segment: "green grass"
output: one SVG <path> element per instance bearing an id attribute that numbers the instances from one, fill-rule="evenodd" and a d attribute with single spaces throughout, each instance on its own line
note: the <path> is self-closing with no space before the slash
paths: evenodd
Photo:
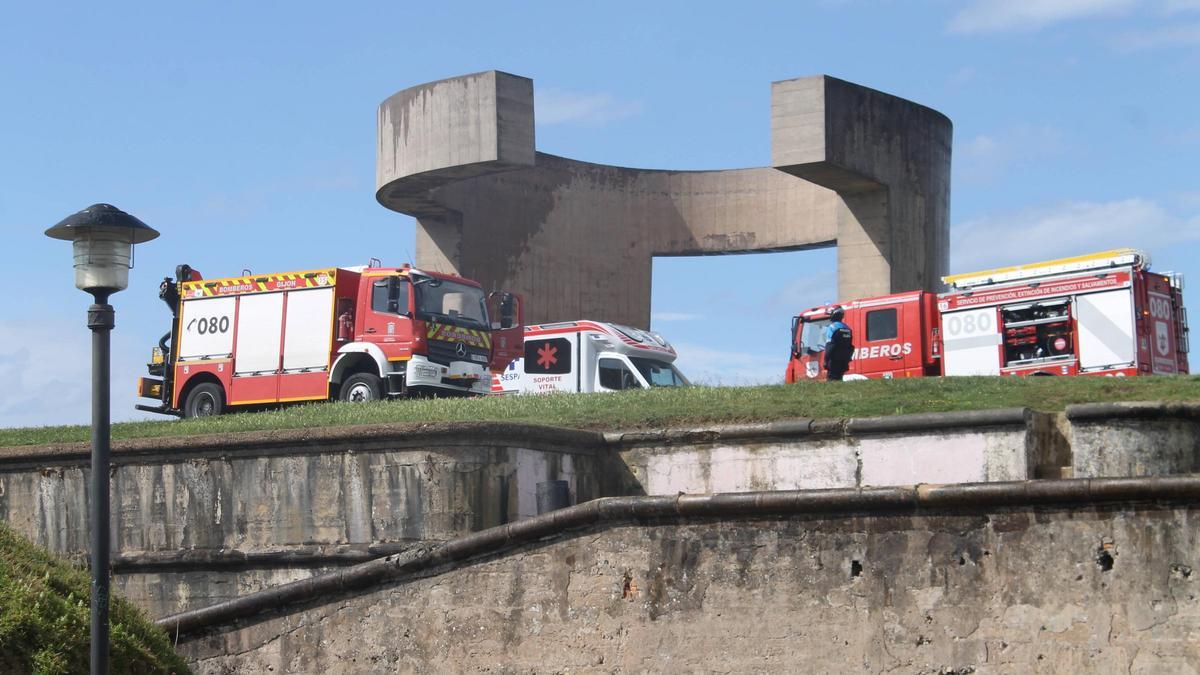
<path id="1" fill-rule="evenodd" d="M 801 417 L 834 418 L 1026 406 L 1041 411 L 1057 411 L 1072 403 L 1104 401 L 1200 401 L 1200 375 L 1128 378 L 1076 377 L 1007 378 L 993 377 L 928 378 L 836 383 L 817 382 L 757 387 L 697 387 L 616 393 L 443 399 L 396 400 L 369 404 L 320 403 L 203 419 L 119 423 L 112 426 L 113 439 L 123 439 L 374 424 L 470 421 L 513 421 L 582 429 L 609 430 L 727 422 L 765 421 Z M 87 426 L 0 429 L 0 447 L 87 441 L 91 437 Z"/>
<path id="2" fill-rule="evenodd" d="M 52 674 L 88 673 L 90 650 L 90 574 L 38 548 L 0 522 L 0 672 Z M 115 596 L 110 607 L 110 666 L 113 673 L 188 673 L 186 663 L 175 653 L 165 632 L 151 623 L 136 607 Z"/>

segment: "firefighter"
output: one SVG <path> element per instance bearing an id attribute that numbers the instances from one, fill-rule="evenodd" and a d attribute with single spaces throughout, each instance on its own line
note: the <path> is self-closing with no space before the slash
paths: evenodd
<path id="1" fill-rule="evenodd" d="M 823 359 L 828 381 L 841 381 L 848 368 L 853 352 L 852 332 L 848 325 L 843 322 L 844 310 L 839 306 L 833 308 L 829 314 L 831 321 L 825 330 L 825 346 Z"/>

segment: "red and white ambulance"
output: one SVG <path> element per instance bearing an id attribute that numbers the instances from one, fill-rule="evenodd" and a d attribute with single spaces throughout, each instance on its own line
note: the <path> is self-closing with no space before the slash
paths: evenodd
<path id="1" fill-rule="evenodd" d="M 1081 256 L 944 277 L 951 290 L 942 294 L 914 291 L 839 303 L 853 332 L 855 348 L 848 375 L 871 378 L 891 378 L 944 375 L 1103 375 L 1118 376 L 1188 373 L 1188 325 L 1182 298 L 1182 275 L 1151 273 L 1148 255 L 1133 249 L 1117 249 Z M 821 364 L 824 331 L 832 305 L 813 308 L 793 318 L 792 351 L 785 378 L 788 383 L 824 377 Z"/>
<path id="2" fill-rule="evenodd" d="M 387 269 L 373 259 L 371 265 L 204 280 L 198 272 L 183 264 L 160 285 L 160 295 L 174 314 L 171 331 L 162 337 L 148 367 L 151 377 L 139 379 L 138 395 L 159 400 L 157 405 L 137 405 L 137 409 L 190 417 L 218 414 L 227 408 L 324 399 L 359 401 L 419 393 L 461 395 L 490 393 L 491 370 L 501 370 L 522 353 L 521 298 L 501 291 L 487 295 L 476 281 L 404 266 Z"/>
<path id="3" fill-rule="evenodd" d="M 498 394 L 613 391 L 659 387 L 687 386 L 689 382 L 673 364 L 676 358 L 676 351 L 660 334 L 620 325 L 595 321 L 581 320 L 525 326 L 523 356 L 510 363 L 506 369 L 493 375 L 492 392 Z"/>

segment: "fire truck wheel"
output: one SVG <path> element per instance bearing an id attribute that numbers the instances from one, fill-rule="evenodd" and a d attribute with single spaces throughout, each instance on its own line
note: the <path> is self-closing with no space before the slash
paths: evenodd
<path id="1" fill-rule="evenodd" d="M 356 373 L 346 378 L 340 388 L 340 400 L 350 402 L 362 402 L 379 400 L 381 396 L 381 379 L 373 373 Z"/>
<path id="2" fill-rule="evenodd" d="M 196 385 L 187 395 L 184 406 L 184 416 L 190 418 L 219 415 L 223 412 L 224 402 L 224 394 L 220 385 L 209 382 Z"/>

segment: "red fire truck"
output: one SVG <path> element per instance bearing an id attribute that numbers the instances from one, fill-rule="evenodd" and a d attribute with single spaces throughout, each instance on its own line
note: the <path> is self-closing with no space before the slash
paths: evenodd
<path id="1" fill-rule="evenodd" d="M 1182 299 L 1183 275 L 1150 273 L 1148 255 L 1133 249 L 1117 249 L 1082 256 L 944 277 L 951 290 L 938 294 L 920 290 L 842 303 L 846 322 L 853 331 L 855 348 L 848 374 L 852 379 L 958 375 L 1135 375 L 1188 373 L 1188 326 Z M 829 313 L 835 305 L 813 308 L 793 318 L 792 352 L 785 378 L 788 383 L 824 377 L 821 359 Z"/>
<path id="2" fill-rule="evenodd" d="M 524 353 L 520 297 L 503 291 L 486 295 L 478 283 L 458 277 L 405 267 L 386 268 L 373 258 L 370 265 L 205 280 L 187 265 L 178 266 L 175 279 L 165 278 L 159 294 L 173 311 L 173 326 L 154 350 L 148 376 L 138 380 L 138 395 L 159 400 L 158 405 L 137 405 L 137 409 L 189 417 L 219 414 L 226 408 L 325 399 L 361 401 L 420 393 L 461 395 L 490 393 L 492 370 L 501 370 Z"/>

